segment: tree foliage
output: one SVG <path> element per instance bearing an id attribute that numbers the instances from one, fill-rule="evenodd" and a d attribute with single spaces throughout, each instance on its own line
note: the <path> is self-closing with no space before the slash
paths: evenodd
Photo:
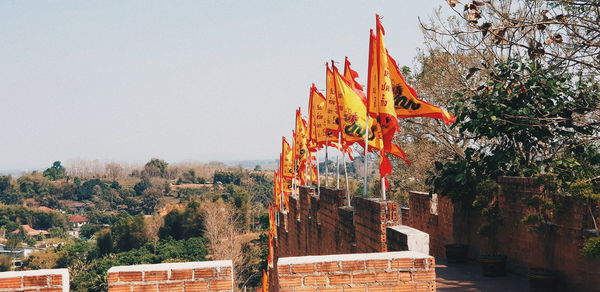
<path id="1" fill-rule="evenodd" d="M 488 179 L 494 179 L 500 175 L 520 175 L 531 176 L 547 173 L 555 173 L 564 185 L 569 185 L 579 180 L 592 178 L 600 173 L 598 144 L 600 137 L 600 121 L 597 115 L 600 105 L 600 95 L 597 81 L 591 79 L 577 78 L 565 70 L 551 69 L 537 62 L 526 61 L 513 57 L 505 62 L 497 64 L 490 73 L 487 81 L 474 92 L 464 91 L 458 94 L 454 100 L 458 120 L 454 126 L 459 132 L 462 138 L 471 141 L 463 156 L 457 155 L 453 161 L 436 163 L 436 171 L 431 181 L 435 189 L 455 198 L 464 197 L 469 201 L 473 199 L 478 182 Z"/>
<path id="2" fill-rule="evenodd" d="M 53 181 L 61 179 L 65 177 L 66 171 L 64 167 L 62 166 L 60 161 L 55 161 L 51 167 L 47 169 L 43 172 L 43 176 Z"/>

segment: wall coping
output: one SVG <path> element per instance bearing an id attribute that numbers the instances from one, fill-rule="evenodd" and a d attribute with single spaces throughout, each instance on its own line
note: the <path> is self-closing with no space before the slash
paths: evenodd
<path id="1" fill-rule="evenodd" d="M 61 284 L 63 292 L 68 292 L 70 288 L 70 284 L 69 271 L 66 267 L 62 269 L 46 269 L 23 271 L 14 271 L 0 272 L 0 279 L 17 277 L 36 276 L 62 275 L 62 282 Z"/>
<path id="2" fill-rule="evenodd" d="M 150 271 L 169 270 L 188 269 L 207 268 L 230 267 L 234 266 L 231 260 L 222 260 L 220 261 L 211 261 L 195 262 L 173 263 L 149 264 L 139 265 L 119 266 L 115 266 L 110 268 L 107 273 L 121 272 L 138 271 Z"/>
<path id="3" fill-rule="evenodd" d="M 405 234 L 416 235 L 421 235 L 426 234 L 428 233 L 419 230 L 415 228 L 405 225 L 398 225 L 394 226 L 390 226 L 386 228 Z"/>
<path id="4" fill-rule="evenodd" d="M 316 256 L 289 257 L 279 258 L 277 264 L 280 265 L 303 264 L 317 263 L 322 262 L 345 261 L 370 260 L 396 259 L 401 258 L 410 258 L 419 259 L 432 258 L 429 255 L 413 251 L 401 251 L 397 252 L 371 253 L 347 254 L 330 255 Z"/>
<path id="5" fill-rule="evenodd" d="M 54 275 L 61 275 L 64 277 L 68 277 L 69 273 L 68 269 L 64 268 L 65 269 L 42 269 L 38 270 L 18 271 L 12 271 L 0 272 L 0 278 L 20 277 L 27 276 L 31 276 Z"/>

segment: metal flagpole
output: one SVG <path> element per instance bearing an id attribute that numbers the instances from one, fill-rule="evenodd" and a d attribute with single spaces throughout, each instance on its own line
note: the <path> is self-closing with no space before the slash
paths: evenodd
<path id="1" fill-rule="evenodd" d="M 328 144 L 327 146 L 328 140 L 328 136 L 326 137 L 325 154 L 325 187 L 329 186 L 328 185 L 328 173 L 329 175 L 328 168 Z M 327 136 L 327 133 L 326 134 Z"/>
<path id="2" fill-rule="evenodd" d="M 350 208 L 351 204 L 350 198 L 349 185 L 348 176 L 346 163 L 345 159 L 345 155 L 342 155 L 342 159 L 343 161 L 345 178 L 346 190 L 348 205 Z"/>
<path id="3" fill-rule="evenodd" d="M 338 132 L 338 145 L 339 149 L 338 147 L 337 159 L 337 171 L 336 184 L 336 188 L 339 189 L 340 177 L 340 163 L 339 158 L 341 150 L 341 132 Z"/>
<path id="4" fill-rule="evenodd" d="M 318 155 L 314 155 L 316 156 L 316 160 L 317 168 L 316 166 L 317 172 L 317 194 L 320 195 L 320 175 L 319 164 L 319 160 Z"/>
<path id="5" fill-rule="evenodd" d="M 382 198 L 385 202 L 386 198 L 386 188 L 385 179 L 386 181 L 385 177 L 381 177 L 381 184 L 382 194 Z"/>
<path id="6" fill-rule="evenodd" d="M 366 120 L 365 143 L 364 158 L 364 180 L 363 193 L 364 197 L 367 197 L 367 191 L 368 187 L 367 182 L 368 160 L 367 158 L 368 150 L 368 145 L 369 125 L 369 118 L 368 113 L 367 111 Z"/>

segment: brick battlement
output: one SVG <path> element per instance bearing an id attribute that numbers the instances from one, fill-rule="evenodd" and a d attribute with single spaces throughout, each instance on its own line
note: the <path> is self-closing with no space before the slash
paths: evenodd
<path id="1" fill-rule="evenodd" d="M 108 270 L 108 278 L 109 292 L 159 291 L 179 291 L 183 292 L 194 291 L 233 291 L 233 274 L 231 261 L 210 261 L 206 262 L 168 263 L 162 264 L 144 265 L 122 266 L 113 267 Z"/>
<path id="2" fill-rule="evenodd" d="M 283 292 L 290 291 L 365 291 L 374 289 L 378 291 L 435 291 L 435 280 L 434 259 L 430 256 L 421 253 L 409 251 L 398 252 L 312 256 L 279 258 L 278 263 L 278 269 L 279 291 Z"/>
<path id="3" fill-rule="evenodd" d="M 69 273 L 68 269 L 44 269 L 42 270 L 26 271 L 4 272 L 0 272 L 0 292 L 11 291 L 15 292 L 19 291 L 36 292 L 69 292 Z"/>
<path id="4" fill-rule="evenodd" d="M 290 208 L 289 212 L 279 212 L 279 219 L 277 244 L 279 256 L 295 256 L 378 252 L 385 252 L 389 250 L 387 238 L 387 227 L 399 225 L 400 220 L 398 203 L 374 198 L 352 198 L 352 207 L 348 207 L 345 191 L 337 189 L 321 188 L 320 195 L 316 195 L 315 188 L 300 187 L 299 197 L 290 196 L 289 201 Z"/>
<path id="5" fill-rule="evenodd" d="M 435 280 L 434 259 L 429 254 L 429 236 L 425 233 L 410 227 L 400 225 L 400 210 L 397 202 L 387 201 L 376 198 L 353 198 L 350 207 L 344 190 L 321 187 L 318 196 L 315 188 L 300 187 L 299 195 L 289 197 L 289 212 L 278 212 L 279 220 L 275 249 L 276 267 L 270 270 L 270 287 L 272 291 L 365 291 L 369 290 L 386 291 L 435 291 Z"/>

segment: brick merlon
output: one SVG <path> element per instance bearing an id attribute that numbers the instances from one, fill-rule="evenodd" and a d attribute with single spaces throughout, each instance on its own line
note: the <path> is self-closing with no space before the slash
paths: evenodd
<path id="1" fill-rule="evenodd" d="M 111 267 L 108 271 L 108 273 L 122 272 L 143 271 L 152 271 L 171 270 L 188 269 L 209 268 L 230 267 L 234 266 L 231 260 L 222 260 L 220 261 L 210 261 L 196 262 L 174 263 L 150 264 L 139 265 L 121 266 Z"/>
<path id="2" fill-rule="evenodd" d="M 307 264 L 324 262 L 343 261 L 377 260 L 392 259 L 404 258 L 421 259 L 431 258 L 430 256 L 421 252 L 411 251 L 400 251 L 396 252 L 374 253 L 343 254 L 316 256 L 286 257 L 280 258 L 279 257 L 277 265 L 286 265 Z"/>

